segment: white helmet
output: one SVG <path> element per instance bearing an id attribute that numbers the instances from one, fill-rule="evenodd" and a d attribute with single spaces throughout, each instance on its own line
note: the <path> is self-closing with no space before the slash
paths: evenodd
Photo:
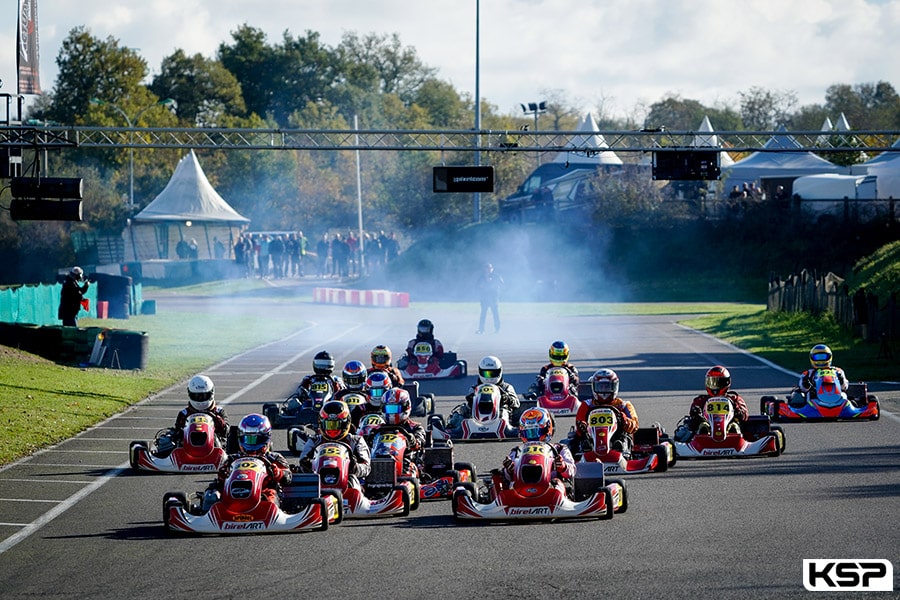
<path id="1" fill-rule="evenodd" d="M 207 411 L 215 405 L 214 394 L 214 386 L 212 380 L 208 377 L 204 375 L 196 375 L 189 380 L 188 387 L 189 404 L 196 410 L 201 411 Z"/>
<path id="2" fill-rule="evenodd" d="M 492 356 L 486 356 L 479 361 L 478 370 L 478 375 L 480 383 L 488 383 L 495 384 L 499 383 L 502 378 L 502 364 L 499 358 Z"/>

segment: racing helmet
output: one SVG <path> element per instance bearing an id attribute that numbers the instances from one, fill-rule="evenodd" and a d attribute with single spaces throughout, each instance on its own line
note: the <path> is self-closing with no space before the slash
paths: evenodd
<path id="1" fill-rule="evenodd" d="M 592 394 L 594 402 L 604 404 L 611 402 L 618 396 L 619 386 L 619 379 L 617 375 L 613 370 L 605 368 L 601 368 L 594 373 L 590 378 Z"/>
<path id="2" fill-rule="evenodd" d="M 328 440 L 335 441 L 339 441 L 345 438 L 349 434 L 352 422 L 350 410 L 347 404 L 341 400 L 333 400 L 325 403 L 322 407 L 319 413 L 319 423 L 322 437 Z"/>
<path id="3" fill-rule="evenodd" d="M 348 389 L 353 390 L 361 390 L 365 384 L 368 373 L 366 367 L 361 361 L 355 360 L 351 360 L 344 365 L 342 373 L 342 379 Z"/>
<path id="4" fill-rule="evenodd" d="M 253 413 L 246 416 L 241 420 L 238 426 L 238 443 L 241 450 L 244 454 L 251 455 L 262 455 L 267 452 L 270 444 L 272 427 L 268 418 L 262 415 Z"/>
<path id="5" fill-rule="evenodd" d="M 384 368 L 390 366 L 392 361 L 392 354 L 390 348 L 385 345 L 376 345 L 371 352 L 371 363 L 374 368 Z"/>
<path id="6" fill-rule="evenodd" d="M 433 323 L 427 319 L 423 319 L 418 322 L 417 327 L 417 335 L 422 336 L 433 337 L 433 333 L 434 327 Z"/>
<path id="7" fill-rule="evenodd" d="M 520 439 L 524 442 L 529 442 L 540 441 L 544 442 L 549 441 L 552 437 L 554 426 L 553 418 L 547 409 L 538 407 L 527 409 L 520 417 L 518 430 Z"/>
<path id="8" fill-rule="evenodd" d="M 387 391 L 392 388 L 392 383 L 390 378 L 385 372 L 379 371 L 374 371 L 367 376 L 364 388 L 370 405 L 377 407 L 381 407 Z"/>
<path id="9" fill-rule="evenodd" d="M 83 277 L 83 270 L 80 266 L 75 266 L 70 270 L 70 275 L 73 279 L 77 281 L 81 281 Z"/>
<path id="10" fill-rule="evenodd" d="M 335 362 L 332 356 L 326 351 L 321 351 L 314 356 L 313 367 L 314 372 L 319 375 L 331 375 L 335 366 Z"/>
<path id="11" fill-rule="evenodd" d="M 567 363 L 569 356 L 569 348 L 565 341 L 557 340 L 552 343 L 549 349 L 549 357 L 550 361 L 553 366 L 562 366 Z"/>
<path id="12" fill-rule="evenodd" d="M 382 406 L 382 413 L 387 424 L 392 425 L 398 425 L 408 422 L 411 412 L 411 400 L 408 391 L 402 388 L 392 388 L 385 394 Z"/>
<path id="13" fill-rule="evenodd" d="M 211 409 L 215 406 L 214 391 L 214 385 L 211 379 L 204 375 L 196 375 L 189 380 L 187 388 L 190 406 L 198 411 L 206 411 Z"/>
<path id="14" fill-rule="evenodd" d="M 717 365 L 708 370 L 705 377 L 705 385 L 707 392 L 710 396 L 720 396 L 724 394 L 729 390 L 731 383 L 731 378 L 730 373 L 726 367 Z"/>
<path id="15" fill-rule="evenodd" d="M 496 384 L 500 382 L 502 378 L 502 364 L 499 358 L 492 356 L 486 356 L 479 361 L 478 370 L 479 383 L 489 383 Z"/>
<path id="16" fill-rule="evenodd" d="M 832 352 L 828 346 L 824 344 L 817 344 L 810 350 L 810 360 L 811 366 L 818 369 L 831 367 L 832 359 Z"/>

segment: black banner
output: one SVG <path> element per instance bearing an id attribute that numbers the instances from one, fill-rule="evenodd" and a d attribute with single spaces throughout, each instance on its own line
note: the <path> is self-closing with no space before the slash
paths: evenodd
<path id="1" fill-rule="evenodd" d="M 468 192 L 493 192 L 494 174 L 492 166 L 454 166 L 450 167 L 433 167 L 433 193 Z"/>
<path id="2" fill-rule="evenodd" d="M 39 75 L 39 58 L 37 0 L 20 0 L 20 8 L 18 25 L 17 46 L 18 94 L 41 94 Z"/>

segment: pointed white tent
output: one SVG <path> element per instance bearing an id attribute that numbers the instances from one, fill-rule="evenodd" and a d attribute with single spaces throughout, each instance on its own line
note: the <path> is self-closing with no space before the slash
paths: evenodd
<path id="1" fill-rule="evenodd" d="M 830 118 L 831 117 L 826 116 L 824 121 L 820 130 L 823 132 L 828 132 L 829 134 L 833 131 L 834 127 Z M 817 137 L 816 143 L 819 145 L 824 145 L 828 143 L 828 135 L 822 135 Z"/>
<path id="2" fill-rule="evenodd" d="M 614 151 L 602 151 L 595 155 L 590 156 L 584 153 L 576 152 L 572 153 L 566 152 L 560 152 L 552 162 L 559 163 L 569 163 L 607 165 L 622 165 L 623 161 L 618 157 Z M 604 137 L 599 132 L 599 128 L 589 112 L 579 126 L 578 131 L 592 134 L 573 137 L 572 143 L 578 146 L 587 146 L 599 148 L 610 148 Z"/>
<path id="3" fill-rule="evenodd" d="M 714 130 L 708 117 L 709 116 L 705 116 L 698 129 L 699 133 L 694 135 L 693 144 L 694 147 L 720 147 L 718 136 L 714 135 Z M 734 164 L 734 161 L 726 151 L 720 152 L 720 168 L 727 168 Z"/>
<path id="4" fill-rule="evenodd" d="M 846 118 L 844 113 L 842 112 L 835 126 L 835 130 L 841 132 L 846 132 L 851 130 L 848 122 Z"/>
<path id="5" fill-rule="evenodd" d="M 734 185 L 740 186 L 744 183 L 760 182 L 763 177 L 788 179 L 820 173 L 838 173 L 848 171 L 810 152 L 800 150 L 800 145 L 795 138 L 787 133 L 782 125 L 773 136 L 767 141 L 762 150 L 754 152 L 746 158 L 736 162 L 724 173 L 724 191 L 730 190 Z"/>
<path id="6" fill-rule="evenodd" d="M 209 182 L 198 161 L 195 152 L 191 151 L 179 161 L 169 182 L 160 194 L 133 218 L 131 226 L 125 232 L 126 260 L 133 261 L 177 258 L 179 242 L 195 240 L 197 248 L 196 258 L 216 258 L 216 241 L 222 242 L 228 256 L 242 227 L 249 224 L 250 220 L 237 213 L 216 191 Z"/>

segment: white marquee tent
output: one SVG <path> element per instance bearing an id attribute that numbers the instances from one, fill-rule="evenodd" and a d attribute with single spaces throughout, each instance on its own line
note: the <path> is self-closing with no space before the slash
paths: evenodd
<path id="1" fill-rule="evenodd" d="M 220 241 L 225 250 L 224 257 L 228 257 L 240 231 L 251 221 L 235 211 L 216 191 L 209 182 L 193 150 L 180 160 L 169 182 L 160 194 L 146 207 L 134 217 L 130 226 L 124 230 L 126 261 L 185 258 L 178 253 L 180 242 L 196 242 L 196 259 L 221 258 L 216 251 L 216 241 Z"/>
<path id="2" fill-rule="evenodd" d="M 591 157 L 585 153 L 571 152 L 559 152 L 552 162 L 561 163 L 569 163 L 605 165 L 620 165 L 624 163 L 613 150 L 599 152 Z M 599 148 L 609 148 L 608 144 L 603 136 L 599 132 L 599 128 L 589 112 L 580 124 L 578 130 L 589 134 L 574 137 L 572 143 L 578 145 L 588 145 Z"/>

